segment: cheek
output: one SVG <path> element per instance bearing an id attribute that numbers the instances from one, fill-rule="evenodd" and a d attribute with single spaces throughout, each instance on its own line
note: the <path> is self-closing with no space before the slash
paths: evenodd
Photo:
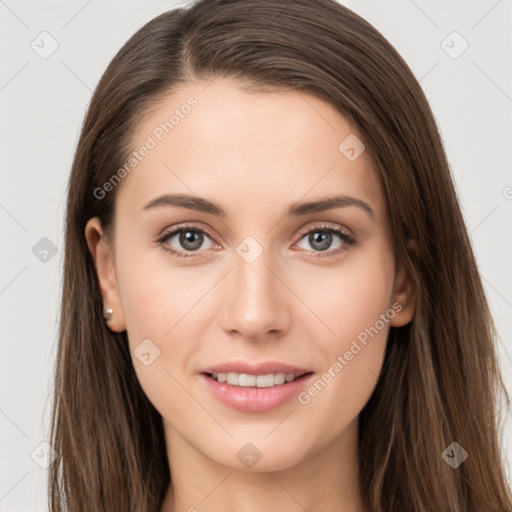
<path id="1" fill-rule="evenodd" d="M 126 326 L 131 356 L 135 370 L 142 386 L 152 401 L 161 389 L 165 389 L 164 383 L 170 376 L 164 372 L 170 359 L 179 364 L 186 354 L 176 348 L 186 346 L 169 343 L 181 325 L 180 321 L 191 307 L 194 293 L 187 288 L 179 271 L 169 267 L 152 265 L 147 256 L 148 251 L 133 249 L 129 251 L 120 243 L 119 257 L 116 263 L 118 268 L 118 284 Z"/>
<path id="2" fill-rule="evenodd" d="M 374 250 L 354 259 L 347 259 L 347 262 L 322 274 L 310 272 L 308 277 L 302 277 L 295 288 L 317 317 L 310 325 L 316 330 L 312 337 L 321 349 L 330 359 L 341 350 L 348 350 L 352 340 L 364 337 L 365 330 L 372 327 L 390 307 L 392 294 L 394 270 L 393 258 L 390 252 Z M 304 271 L 301 276 L 308 276 Z M 382 330 L 380 321 L 378 327 Z"/>
<path id="3" fill-rule="evenodd" d="M 375 257 L 369 257 L 362 265 L 356 264 L 341 268 L 326 285 L 327 292 L 321 296 L 316 294 L 315 310 L 321 312 L 322 318 L 334 333 L 319 330 L 316 335 L 317 349 L 322 355 L 323 367 L 316 381 L 298 397 L 298 401 L 306 410 L 315 411 L 316 421 L 324 430 L 327 425 L 326 439 L 337 434 L 345 426 L 355 419 L 372 394 L 382 367 L 391 320 L 395 313 L 390 304 L 392 293 L 394 267 L 391 253 L 375 253 Z"/>
<path id="4" fill-rule="evenodd" d="M 119 270 L 118 282 L 127 329 L 130 340 L 133 345 L 147 338 L 164 341 L 172 336 L 174 328 L 193 306 L 200 296 L 199 293 L 206 283 L 202 283 L 193 273 L 191 269 L 173 268 L 171 264 L 166 264 L 165 254 L 160 254 L 160 248 L 141 248 L 124 252 L 121 243 L 120 256 L 117 262 Z"/>

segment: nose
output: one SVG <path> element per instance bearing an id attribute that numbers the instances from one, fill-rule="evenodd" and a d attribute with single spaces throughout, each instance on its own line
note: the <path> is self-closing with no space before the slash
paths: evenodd
<path id="1" fill-rule="evenodd" d="M 291 317 L 290 307 L 293 295 L 282 281 L 278 268 L 272 260 L 270 251 L 265 250 L 251 263 L 238 254 L 234 254 L 233 268 L 223 281 L 221 294 L 223 298 L 221 316 L 222 328 L 231 336 L 236 336 L 252 341 L 274 340 L 283 336 L 289 329 Z"/>

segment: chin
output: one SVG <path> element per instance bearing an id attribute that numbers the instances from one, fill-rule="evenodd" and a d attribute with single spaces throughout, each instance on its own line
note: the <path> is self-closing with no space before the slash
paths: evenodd
<path id="1" fill-rule="evenodd" d="M 205 453 L 205 455 L 215 462 L 232 470 L 237 471 L 242 471 L 254 473 L 273 472 L 285 470 L 301 464 L 308 456 L 304 442 L 291 442 L 286 446 L 283 441 L 283 438 L 276 437 L 274 441 L 266 440 L 241 441 L 233 440 L 223 444 L 224 448 L 221 453 Z M 297 450 L 297 446 L 300 446 L 300 451 Z"/>

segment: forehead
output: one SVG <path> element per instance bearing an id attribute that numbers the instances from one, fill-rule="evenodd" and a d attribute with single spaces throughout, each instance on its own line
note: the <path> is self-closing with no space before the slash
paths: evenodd
<path id="1" fill-rule="evenodd" d="M 244 90 L 236 80 L 219 78 L 209 82 L 184 82 L 152 106 L 134 133 L 132 149 L 138 153 L 137 160 L 123 181 L 118 199 L 120 211 L 138 209 L 155 196 L 168 192 L 192 194 L 215 198 L 231 216 L 253 209 L 257 215 L 264 199 L 267 211 L 274 204 L 277 208 L 297 201 L 337 193 L 364 196 L 378 211 L 384 204 L 378 177 L 372 168 L 370 158 L 355 127 L 331 105 L 315 96 L 302 91 L 272 90 L 257 92 Z"/>

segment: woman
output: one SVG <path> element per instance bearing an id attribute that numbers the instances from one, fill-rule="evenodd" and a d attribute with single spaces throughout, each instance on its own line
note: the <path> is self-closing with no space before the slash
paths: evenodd
<path id="1" fill-rule="evenodd" d="M 512 511 L 512 501 L 499 454 L 496 396 L 503 388 L 495 353 L 495 333 L 435 121 L 424 94 L 407 65 L 381 34 L 358 16 L 333 1 L 205 0 L 162 14 L 141 28 L 116 55 L 96 88 L 80 136 L 68 189 L 64 277 L 51 443 L 61 456 L 51 468 L 49 487 L 50 510 L 159 511 L 197 510 Z"/>

